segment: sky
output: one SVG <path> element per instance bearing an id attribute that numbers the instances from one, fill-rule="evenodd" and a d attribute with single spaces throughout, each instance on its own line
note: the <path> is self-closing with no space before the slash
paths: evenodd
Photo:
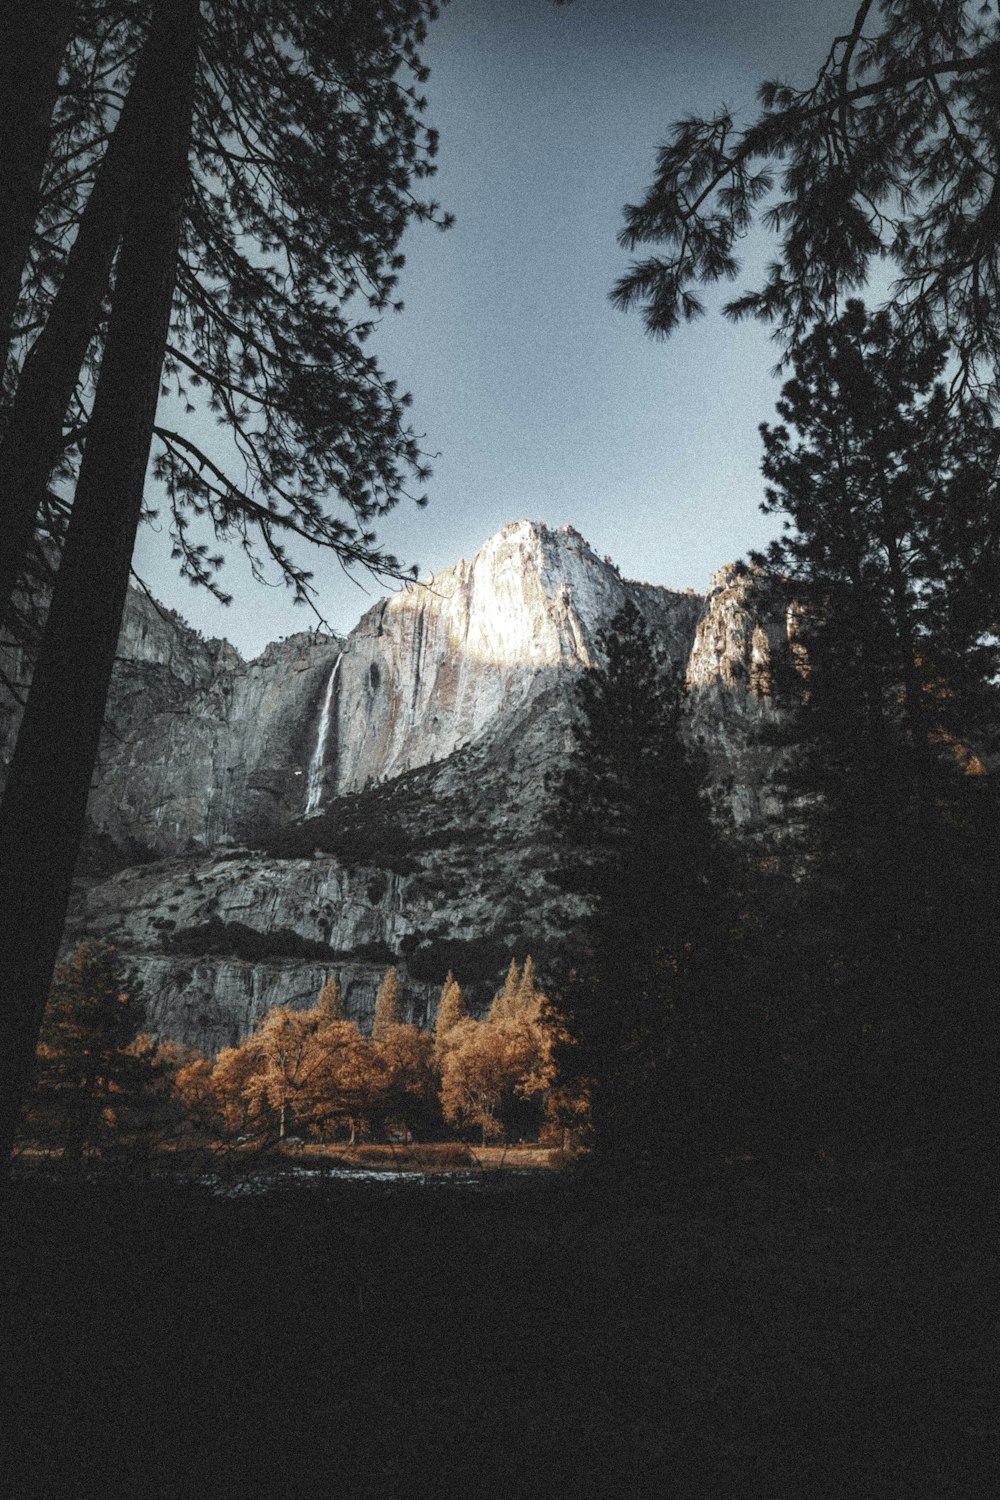
<path id="1" fill-rule="evenodd" d="M 671 122 L 689 112 L 708 113 L 723 101 L 742 119 L 751 114 L 759 81 L 776 76 L 802 83 L 816 71 L 833 37 L 853 20 L 854 0 L 711 0 L 580 0 L 561 8 L 545 0 L 451 0 L 431 29 L 424 56 L 432 71 L 425 119 L 440 130 L 439 170 L 430 189 L 457 220 L 449 232 L 414 224 L 404 238 L 403 313 L 387 316 L 371 344 L 389 374 L 413 394 L 412 421 L 434 459 L 426 510 L 403 502 L 379 527 L 380 542 L 423 576 L 474 554 L 485 539 L 509 522 L 526 518 L 573 527 L 631 578 L 704 592 L 715 569 L 766 542 L 778 523 L 762 515 L 759 423 L 772 418 L 779 385 L 772 372 L 778 354 L 766 327 L 730 324 L 712 313 L 661 343 L 646 336 L 639 315 L 614 311 L 607 295 L 630 258 L 616 243 L 624 204 L 642 197 Z M 316 623 L 283 588 L 256 585 L 242 556 L 233 552 L 220 580 L 235 599 L 227 609 L 177 576 L 163 533 L 146 527 L 140 537 L 135 566 L 155 594 L 208 636 L 226 636 L 248 657 L 268 642 Z M 332 629 L 344 634 L 385 590 L 365 575 L 352 584 L 333 559 L 313 551 L 319 610 Z M 759 236 L 746 246 L 746 274 L 714 300 L 719 303 L 748 284 L 774 248 Z"/>

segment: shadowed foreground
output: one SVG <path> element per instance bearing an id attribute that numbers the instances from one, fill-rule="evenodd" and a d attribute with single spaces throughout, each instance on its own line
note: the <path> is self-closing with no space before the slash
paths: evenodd
<path id="1" fill-rule="evenodd" d="M 16 1186 L 13 1227 L 5 1229 L 3 1340 L 12 1351 L 3 1398 L 15 1442 L 4 1476 L 19 1497 L 76 1495 L 387 1496 L 791 1496 L 964 1497 L 991 1492 L 997 1254 L 982 1248 L 984 1217 L 954 1196 L 906 1194 L 895 1179 L 848 1190 L 830 1178 L 790 1183 L 733 1174 L 627 1199 L 568 1175 L 417 1188 L 345 1183 L 226 1200 L 184 1187 L 74 1189 L 35 1178 Z"/>

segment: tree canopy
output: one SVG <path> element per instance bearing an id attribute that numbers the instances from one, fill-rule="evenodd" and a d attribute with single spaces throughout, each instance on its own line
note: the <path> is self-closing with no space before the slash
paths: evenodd
<path id="1" fill-rule="evenodd" d="M 992 7 L 963 0 L 863 0 L 807 84 L 768 80 L 759 87 L 759 114 L 743 124 L 727 108 L 677 121 L 658 155 L 655 176 L 642 202 L 627 207 L 620 241 L 629 251 L 648 246 L 663 249 L 632 264 L 612 293 L 618 306 L 641 308 L 648 331 L 663 337 L 705 310 L 698 290 L 740 275 L 740 244 L 757 224 L 777 240 L 777 254 L 760 284 L 725 304 L 731 318 L 754 316 L 774 323 L 792 340 L 864 283 L 873 266 L 887 260 L 897 271 L 895 298 L 911 328 L 934 326 L 955 345 L 960 385 L 982 384 L 997 395 L 1000 331 L 995 314 L 1000 283 L 1000 139 L 996 124 L 1000 55 L 1000 20 Z"/>
<path id="2" fill-rule="evenodd" d="M 400 4 L 283 0 L 249 8 L 233 0 L 215 0 L 197 11 L 188 177 L 177 249 L 176 285 L 163 365 L 163 394 L 173 396 L 157 419 L 154 467 L 167 496 L 174 549 L 183 573 L 213 589 L 221 557 L 188 531 L 200 516 L 221 540 L 238 540 L 258 571 L 269 558 L 301 599 L 307 597 L 309 572 L 286 551 L 293 534 L 330 548 L 343 560 L 398 572 L 398 562 L 379 548 L 370 525 L 429 473 L 404 414 L 409 401 L 362 347 L 382 311 L 398 306 L 399 238 L 412 217 L 449 222 L 414 186 L 433 172 L 437 135 L 420 123 L 424 69 L 417 51 L 437 7 L 428 0 Z M 156 6 L 79 7 L 62 61 L 58 108 L 49 129 L 32 240 L 16 270 L 21 280 L 7 380 L 11 395 L 0 459 L 5 504 L 33 516 L 55 465 L 71 480 L 82 449 L 103 340 L 103 314 L 127 205 L 152 169 L 144 131 L 156 101 Z M 201 405 L 228 434 L 208 451 L 186 420 Z M 8 540 L 20 569 L 28 538 L 23 524 Z M 0 596 L 5 604 L 13 583 L 4 570 Z"/>
<path id="3" fill-rule="evenodd" d="M 762 424 L 765 478 L 769 481 L 764 510 L 784 517 L 786 529 L 759 560 L 781 575 L 823 626 L 823 639 L 842 657 L 838 670 L 857 701 L 882 718 L 894 696 L 902 707 L 914 752 L 934 734 L 995 736 L 997 656 L 996 636 L 1000 540 L 990 518 L 1000 474 L 1000 438 L 989 414 L 976 407 L 960 412 L 951 411 L 942 381 L 948 345 L 938 336 L 916 339 L 887 310 L 871 316 L 855 299 L 838 319 L 820 322 L 792 353 L 793 374 L 778 401 L 779 425 Z"/>

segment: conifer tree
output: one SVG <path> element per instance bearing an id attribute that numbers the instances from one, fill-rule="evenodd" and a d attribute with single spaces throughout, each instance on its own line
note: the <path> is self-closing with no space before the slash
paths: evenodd
<path id="1" fill-rule="evenodd" d="M 516 1019 L 518 999 L 521 981 L 521 975 L 516 960 L 512 957 L 502 990 L 496 993 L 491 1004 L 489 1015 L 489 1022 L 497 1022 Z"/>
<path id="2" fill-rule="evenodd" d="M 383 980 L 378 994 L 372 1023 L 371 1038 L 373 1042 L 381 1042 L 385 1040 L 390 1029 L 402 1023 L 402 1005 L 398 969 L 393 965 L 387 972 Z"/>
<path id="3" fill-rule="evenodd" d="M 725 305 L 726 315 L 771 320 L 793 342 L 804 336 L 818 316 L 833 315 L 846 297 L 865 283 L 871 267 L 887 259 L 899 274 L 893 296 L 913 331 L 935 326 L 956 344 L 958 382 L 968 388 L 981 378 L 996 396 L 1000 387 L 1000 327 L 995 312 L 1000 263 L 996 227 L 1000 205 L 995 106 L 1000 19 L 994 6 L 957 0 L 861 0 L 851 25 L 824 49 L 815 74 L 798 85 L 782 80 L 761 82 L 757 116 L 741 124 L 728 107 L 678 120 L 658 155 L 655 177 L 642 202 L 628 207 L 620 239 L 627 249 L 654 246 L 654 254 L 633 264 L 617 285 L 613 298 L 622 307 L 639 306 L 649 331 L 661 337 L 705 310 L 697 289 L 739 276 L 739 243 L 759 224 L 779 240 L 761 284 Z"/>
<path id="4" fill-rule="evenodd" d="M 69 1155 L 79 1160 L 86 1146 L 105 1140 L 115 1110 L 127 1102 L 143 1069 L 141 1058 L 129 1056 L 125 1050 L 135 1038 L 144 1018 L 139 982 L 123 972 L 116 946 L 97 940 L 85 940 L 57 970 L 43 1022 L 38 1053 L 36 1104 L 44 1112 L 52 1112 Z"/>
<path id="5" fill-rule="evenodd" d="M 530 954 L 526 956 L 523 972 L 519 982 L 514 1009 L 517 1017 L 532 1020 L 537 1019 L 544 997 L 536 981 L 534 962 Z"/>
<path id="6" fill-rule="evenodd" d="M 346 1020 L 346 1010 L 342 992 L 337 976 L 331 976 L 326 982 L 320 991 L 317 1001 L 317 1014 L 321 1024 L 326 1024 L 332 1022 L 342 1022 Z"/>
<path id="7" fill-rule="evenodd" d="M 830 736 L 846 716 L 856 746 L 895 762 L 890 778 L 915 809 L 933 800 L 927 785 L 941 739 L 973 735 L 982 750 L 996 737 L 999 702 L 994 683 L 1000 660 L 994 637 L 1000 549 L 995 527 L 982 527 L 1000 476 L 1000 436 L 986 411 L 952 409 L 942 382 L 948 347 L 940 338 L 914 339 L 885 311 L 869 317 L 861 301 L 853 300 L 838 319 L 818 324 L 793 352 L 794 377 L 784 387 L 778 404 L 781 426 L 762 425 L 765 476 L 769 482 L 764 511 L 783 516 L 786 531 L 759 560 L 784 577 L 805 611 L 811 650 L 808 690 L 811 719 L 818 725 L 822 713 Z"/>
<path id="8" fill-rule="evenodd" d="M 449 1035 L 460 1022 L 466 1018 L 468 1013 L 462 989 L 449 969 L 440 996 L 434 1026 L 434 1045 L 435 1055 L 439 1057 L 447 1041 Z"/>
<path id="9" fill-rule="evenodd" d="M 573 1044 L 559 1050 L 560 1063 L 591 1095 L 597 1145 L 610 1150 L 634 1151 L 642 1141 L 661 1138 L 669 1114 L 685 1107 L 681 1059 L 690 1053 L 697 1024 L 703 1024 L 705 979 L 720 916 L 717 874 L 719 857 L 707 807 L 700 795 L 700 774 L 680 737 L 681 691 L 634 603 L 627 601 L 598 638 L 599 664 L 584 673 L 578 686 L 578 713 L 570 762 L 555 787 L 552 826 L 564 849 L 564 883 L 587 899 L 591 913 L 577 937 L 558 1002 Z"/>
<path id="10" fill-rule="evenodd" d="M 1000 555 L 996 527 L 982 527 L 1000 471 L 1000 440 L 989 416 L 976 408 L 954 411 L 940 382 L 947 351 L 943 339 L 914 340 L 885 312 L 869 318 L 860 302 L 850 302 L 840 318 L 818 325 L 793 353 L 794 377 L 782 390 L 780 427 L 763 427 L 769 510 L 786 517 L 787 530 L 766 558 L 804 606 L 808 676 L 790 734 L 799 741 L 784 783 L 789 794 L 812 808 L 807 831 L 811 877 L 797 896 L 800 933 L 791 937 L 800 976 L 823 1002 L 812 1050 L 826 1096 L 839 1111 L 839 1134 L 880 1146 L 891 1136 L 941 1139 L 976 1113 L 983 1133 L 987 1092 L 978 1062 L 995 1025 L 982 980 L 996 965 L 973 891 L 991 889 L 997 880 L 998 807 L 986 756 L 1000 741 L 999 656 L 994 630 Z M 953 1091 L 959 1071 L 967 1076 L 960 1098 Z"/>

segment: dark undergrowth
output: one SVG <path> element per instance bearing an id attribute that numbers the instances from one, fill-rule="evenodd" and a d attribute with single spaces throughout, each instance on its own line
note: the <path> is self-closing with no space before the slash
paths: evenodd
<path id="1" fill-rule="evenodd" d="M 996 1252 L 986 1241 L 987 1213 L 976 1193 L 924 1188 L 888 1173 L 853 1182 L 729 1169 L 667 1186 L 609 1187 L 578 1173 L 432 1189 L 346 1183 L 226 1200 L 184 1185 L 73 1187 L 37 1177 L 16 1183 L 3 1249 L 7 1491 L 21 1500 L 77 1496 L 388 1497 L 709 1497 L 713 1499 L 968 1497 L 991 1494 Z"/>

